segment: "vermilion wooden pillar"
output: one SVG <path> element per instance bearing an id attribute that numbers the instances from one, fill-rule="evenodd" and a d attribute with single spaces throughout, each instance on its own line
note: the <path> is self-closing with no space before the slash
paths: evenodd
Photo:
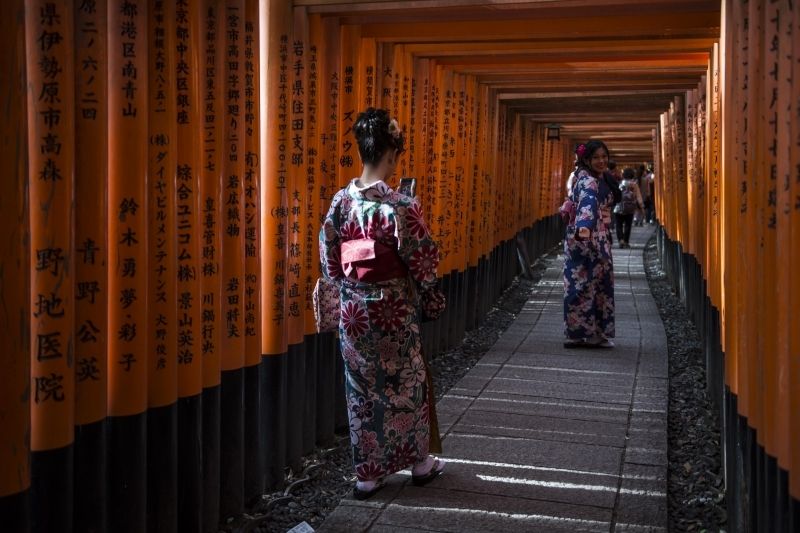
<path id="1" fill-rule="evenodd" d="M 309 108 L 309 121 L 316 119 L 313 123 L 309 122 L 309 149 L 317 149 L 317 155 L 314 164 L 315 198 L 317 214 L 306 223 L 314 226 L 312 251 L 314 263 L 310 272 L 314 284 L 320 273 L 318 242 L 321 218 L 327 214 L 332 194 L 337 190 L 335 185 L 336 153 L 336 131 L 338 119 L 338 71 L 339 47 L 338 30 L 333 20 L 311 15 L 309 22 L 310 53 L 309 60 L 309 106 L 315 106 L 315 99 L 310 93 L 316 89 L 316 109 Z M 328 446 L 332 443 L 338 414 L 340 420 L 345 413 L 338 413 L 339 404 L 344 402 L 343 393 L 337 386 L 344 383 L 336 371 L 339 358 L 337 351 L 338 340 L 333 333 L 319 335 L 317 342 L 317 399 L 316 414 L 318 443 Z M 313 73 L 317 72 L 315 85 Z"/>
<path id="2" fill-rule="evenodd" d="M 108 259 L 107 234 L 108 129 L 107 72 L 107 35 L 108 31 L 106 1 L 92 4 L 75 3 L 75 62 L 76 66 L 75 123 L 76 174 L 75 179 L 75 351 L 76 355 L 75 484 L 75 500 L 74 521 L 76 531 L 102 530 L 107 527 L 106 498 L 107 460 L 106 420 L 107 412 L 108 364 L 107 293 Z"/>
<path id="3" fill-rule="evenodd" d="M 74 115 L 73 2 L 27 2 L 25 16 L 25 32 L 27 52 L 28 110 L 30 253 L 31 279 L 29 313 L 30 326 L 31 372 L 30 376 L 32 473 L 32 506 L 39 511 L 32 514 L 32 530 L 47 531 L 62 527 L 71 530 L 73 513 L 73 446 L 75 415 L 74 306 L 73 203 L 75 170 Z"/>
<path id="4" fill-rule="evenodd" d="M 223 66 L 224 48 L 224 0 L 203 0 L 201 12 L 201 28 L 202 46 L 200 66 L 201 78 L 201 102 L 202 126 L 200 147 L 201 153 L 200 184 L 201 235 L 200 262 L 201 293 L 200 351 L 203 365 L 202 430 L 202 530 L 209 533 L 217 531 L 220 520 L 219 506 L 220 482 L 220 417 L 221 345 L 223 325 L 221 276 L 223 216 L 222 209 L 222 128 L 224 112 L 223 94 L 224 82 Z"/>
<path id="5" fill-rule="evenodd" d="M 176 531 L 178 526 L 178 434 L 176 405 L 178 385 L 178 335 L 176 225 L 176 170 L 178 145 L 176 115 L 176 52 L 175 48 L 176 12 L 174 5 L 148 0 L 148 49 L 147 64 L 149 77 L 147 106 L 148 124 L 148 179 L 147 186 L 148 248 L 146 274 L 148 278 L 147 343 L 148 414 L 147 419 L 147 528 L 154 531 Z"/>
<path id="6" fill-rule="evenodd" d="M 140 531 L 146 527 L 146 412 L 148 398 L 147 375 L 147 343 L 149 328 L 147 321 L 147 276 L 148 242 L 146 217 L 148 156 L 147 105 L 148 70 L 147 59 L 147 3 L 141 0 L 131 1 L 113 0 L 108 3 L 109 51 L 108 63 L 109 143 L 108 238 L 109 262 L 108 299 L 109 436 L 108 452 L 109 484 L 108 490 L 109 512 L 109 529 L 116 531 Z"/>
<path id="7" fill-rule="evenodd" d="M 182 529 L 198 530 L 202 515 L 202 391 L 203 383 L 202 326 L 201 253 L 203 214 L 200 185 L 203 161 L 201 153 L 204 121 L 202 102 L 205 86 L 202 82 L 205 72 L 201 64 L 204 59 L 203 45 L 205 29 L 202 24 L 204 12 L 201 0 L 180 0 L 176 2 L 175 73 L 175 84 L 177 133 L 175 214 L 176 222 L 177 343 L 178 385 L 177 415 L 178 449 L 178 510 L 179 524 Z"/>
<path id="8" fill-rule="evenodd" d="M 291 98 L 289 61 L 290 37 L 288 28 L 292 18 L 285 2 L 272 0 L 260 12 L 260 71 L 262 105 L 260 114 L 261 134 L 260 150 L 261 166 L 261 210 L 264 215 L 262 219 L 261 245 L 262 255 L 261 273 L 264 284 L 262 288 L 262 353 L 265 372 L 262 383 L 262 404 L 266 410 L 263 420 L 266 439 L 265 454 L 268 460 L 266 486 L 275 487 L 282 481 L 286 454 L 286 440 L 287 352 L 288 348 L 286 302 L 286 269 L 288 208 L 287 191 L 289 180 L 289 159 L 290 142 L 289 103 Z"/>
<path id="9" fill-rule="evenodd" d="M 301 291 L 304 287 L 303 278 L 303 237 L 305 168 L 306 72 L 306 49 L 307 45 L 304 10 L 300 7 L 291 13 L 291 22 L 287 28 L 290 90 L 288 99 L 289 143 L 285 154 L 288 167 L 286 190 L 287 197 L 286 242 L 287 249 L 285 282 L 286 300 L 285 310 L 288 346 L 288 390 L 286 447 L 287 453 L 287 463 L 295 473 L 301 468 L 301 459 L 303 452 L 303 422 L 301 416 L 304 404 L 306 366 L 305 362 L 304 329 L 305 299 Z"/>
<path id="10" fill-rule="evenodd" d="M 244 218 L 244 244 L 245 266 L 243 322 L 245 345 L 245 417 L 244 440 L 245 467 L 244 493 L 246 502 L 255 501 L 263 494 L 265 486 L 265 465 L 261 399 L 262 353 L 261 244 L 260 240 L 261 224 L 261 189 L 260 129 L 259 125 L 261 101 L 259 88 L 260 82 L 259 72 L 260 66 L 259 0 L 245 0 L 244 42 L 244 93 L 245 154 L 243 214 Z"/>
<path id="11" fill-rule="evenodd" d="M 320 50 L 312 38 L 312 20 L 306 10 L 295 10 L 295 41 L 302 39 L 304 44 L 303 59 L 303 107 L 304 159 L 299 166 L 301 179 L 297 185 L 303 199 L 301 210 L 301 247 L 300 307 L 303 323 L 305 366 L 303 396 L 302 450 L 304 454 L 311 452 L 317 441 L 317 410 L 319 382 L 318 363 L 323 351 L 327 352 L 316 333 L 311 296 L 316 280 L 320 274 L 318 238 L 321 202 L 319 196 L 320 185 L 318 172 L 320 143 L 319 134 L 320 129 L 319 94 L 320 88 L 319 67 L 321 59 Z"/>
<path id="12" fill-rule="evenodd" d="M 2 123 L 0 142 L 0 153 L 5 179 L 0 180 L 0 215 L 3 229 L 0 233 L 0 298 L 7 304 L 0 309 L 0 333 L 7 343 L 0 357 L 0 363 L 4 370 L 0 375 L 0 416 L 4 421 L 0 441 L 0 522 L 12 533 L 29 531 L 30 491 L 31 478 L 30 465 L 30 394 L 26 394 L 30 386 L 31 348 L 30 327 L 30 273 L 28 267 L 30 261 L 28 215 L 29 206 L 25 194 L 28 181 L 28 160 L 25 31 L 23 0 L 16 0 L 5 5 L 6 15 L 0 18 L 0 48 L 7 74 L 6 83 L 0 84 L 0 105 L 9 111 Z"/>
<path id="13" fill-rule="evenodd" d="M 223 320 L 221 363 L 222 368 L 221 411 L 221 478 L 220 511 L 223 518 L 240 513 L 244 508 L 244 374 L 243 367 L 245 362 L 244 299 L 245 273 L 244 236 L 246 228 L 244 216 L 245 140 L 245 109 L 244 105 L 245 75 L 245 5 L 244 0 L 226 0 L 222 19 L 225 39 L 224 80 L 223 164 L 222 193 L 222 289 L 221 293 Z"/>
<path id="14" fill-rule="evenodd" d="M 789 492 L 796 502 L 800 502 L 800 440 L 791 439 L 791 474 L 789 480 Z M 790 390 L 790 417 L 789 428 L 790 434 L 795 435 L 800 431 L 800 382 L 794 380 Z M 789 375 L 796 376 L 800 375 L 800 359 L 791 355 L 800 353 L 800 337 L 792 328 L 789 335 Z M 800 237 L 800 206 L 796 200 L 793 206 L 790 202 L 791 211 L 789 216 L 791 221 L 788 242 L 797 242 Z M 800 66 L 796 60 L 792 65 L 791 88 L 788 94 L 797 95 L 800 90 Z M 794 143 L 789 146 L 790 153 L 789 168 L 797 169 L 800 164 L 800 146 Z M 794 303 L 800 296 L 800 282 L 796 277 L 792 277 L 789 287 L 790 298 Z M 800 27 L 800 10 L 796 4 L 792 4 L 793 8 L 787 11 L 792 17 L 793 33 Z M 789 306 L 788 324 L 790 328 L 800 320 L 800 310 L 795 306 Z M 790 120 L 789 140 L 800 138 L 800 125 L 797 120 Z M 797 199 L 800 195 L 800 182 L 795 174 L 795 179 L 789 185 L 790 197 Z M 790 259 L 794 265 L 800 260 L 800 251 L 795 245 L 789 248 Z M 793 523 L 794 527 L 800 527 L 800 509 L 797 508 L 800 504 L 795 503 L 796 511 Z M 796 117 L 800 103 L 796 97 L 790 103 Z M 793 41 L 792 56 L 797 56 L 800 52 L 796 40 Z M 796 38 L 796 33 L 791 34 Z"/>
<path id="15" fill-rule="evenodd" d="M 761 261 L 758 250 L 761 218 L 760 197 L 765 177 L 761 174 L 760 159 L 764 145 L 761 127 L 759 123 L 759 102 L 762 97 L 762 88 L 759 82 L 764 65 L 761 56 L 761 14 L 763 7 L 762 2 L 756 1 L 745 6 L 748 12 L 748 43 L 745 52 L 747 57 L 748 71 L 747 95 L 742 102 L 747 119 L 746 153 L 744 157 L 747 165 L 748 187 L 745 201 L 747 206 L 742 220 L 747 226 L 744 248 L 747 255 L 744 274 L 746 279 L 758 279 Z M 748 338 L 748 346 L 745 355 L 749 360 L 748 393 L 745 399 L 745 414 L 751 428 L 757 430 L 763 427 L 764 418 L 761 389 L 763 385 L 759 371 L 763 362 L 759 350 L 760 322 L 757 311 L 758 307 L 758 290 L 748 291 L 746 308 L 749 323 L 745 325 L 745 334 Z M 758 437 L 758 444 L 763 444 L 763 431 Z"/>
<path id="16" fill-rule="evenodd" d="M 795 514 L 792 519 L 794 527 L 800 527 L 800 492 L 800 439 L 793 438 L 790 445 L 791 463 L 791 472 L 789 482 L 791 496 L 795 502 Z M 789 428 L 792 435 L 796 435 L 800 430 L 800 383 L 796 379 L 790 387 L 790 421 Z M 791 356 L 800 352 L 800 338 L 792 328 L 788 339 L 789 367 L 789 375 L 800 376 L 800 358 Z M 796 200 L 790 207 L 789 220 L 790 230 L 786 244 L 800 240 L 800 205 Z M 797 40 L 800 35 L 800 9 L 793 3 L 793 9 L 787 12 L 792 14 L 791 20 L 793 41 L 792 54 L 794 58 L 800 54 L 800 45 Z M 795 97 L 791 104 L 796 113 L 800 105 L 796 95 L 800 92 L 800 66 L 796 60 L 792 64 L 791 88 L 788 94 Z M 797 169 L 800 164 L 800 146 L 795 143 L 790 145 L 790 169 Z M 789 197 L 797 199 L 800 195 L 800 180 L 795 172 L 795 179 L 789 183 Z M 787 320 L 790 328 L 800 321 L 800 310 L 795 306 L 790 306 Z M 789 292 L 793 301 L 800 297 L 800 281 L 795 277 L 791 277 Z M 787 116 L 790 121 L 790 139 L 800 138 L 800 122 Z M 800 259 L 800 249 L 792 245 L 789 249 L 789 261 L 795 265 Z"/>
<path id="17" fill-rule="evenodd" d="M 792 152 L 798 148 L 791 135 L 794 120 L 786 113 L 780 113 L 780 109 L 796 109 L 798 97 L 792 76 L 779 76 L 780 71 L 791 72 L 793 54 L 800 54 L 800 38 L 792 36 L 800 17 L 790 17 L 797 8 L 792 2 L 782 1 L 773 7 L 775 20 L 771 28 L 770 37 L 778 37 L 778 46 L 774 53 L 773 59 L 778 68 L 778 73 L 771 73 L 778 93 L 778 100 L 769 108 L 777 123 L 774 135 L 776 143 L 774 188 L 775 192 L 775 248 L 776 287 L 781 287 L 775 291 L 777 370 L 776 383 L 777 393 L 775 410 L 781 414 L 778 423 L 778 466 L 797 478 L 797 471 L 793 472 L 792 449 L 795 440 L 793 436 L 800 428 L 793 423 L 791 405 L 792 396 L 798 393 L 800 383 L 792 383 L 792 353 L 800 353 L 791 351 L 792 338 L 795 334 L 791 319 L 793 312 L 791 302 L 793 296 L 791 274 L 782 266 L 791 262 L 792 246 L 792 174 L 797 178 L 797 166 L 792 167 Z M 792 492 L 790 484 L 788 496 Z"/>

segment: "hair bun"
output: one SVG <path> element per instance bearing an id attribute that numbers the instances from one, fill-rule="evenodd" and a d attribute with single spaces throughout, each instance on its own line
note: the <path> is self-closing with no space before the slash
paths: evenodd
<path id="1" fill-rule="evenodd" d="M 388 110 L 370 107 L 358 115 L 352 127 L 353 132 L 359 145 L 359 152 L 364 163 L 376 163 L 387 149 L 396 149 L 402 152 L 404 140 L 399 126 L 395 120 L 391 120 Z"/>
<path id="2" fill-rule="evenodd" d="M 381 123 L 385 121 L 388 125 L 388 115 L 385 111 L 370 107 L 359 115 L 353 127 L 353 130 L 357 138 L 362 138 L 366 136 L 374 137 L 380 133 L 382 124 Z"/>

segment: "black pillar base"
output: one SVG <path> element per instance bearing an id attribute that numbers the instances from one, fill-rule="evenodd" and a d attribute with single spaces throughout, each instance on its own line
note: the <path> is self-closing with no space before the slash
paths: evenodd
<path id="1" fill-rule="evenodd" d="M 322 333 L 317 336 L 317 392 L 316 401 L 317 405 L 316 427 L 317 445 L 324 447 L 329 447 L 334 443 L 336 394 L 336 345 L 338 341 L 333 333 Z"/>
<path id="2" fill-rule="evenodd" d="M 177 532 L 179 511 L 178 484 L 178 410 L 176 404 L 166 406 L 149 409 L 147 415 L 147 447 L 152 452 L 147 454 L 147 519 L 148 531 L 157 532 Z"/>
<path id="3" fill-rule="evenodd" d="M 102 532 L 108 530 L 106 509 L 107 505 L 107 450 L 106 419 L 93 423 L 75 427 L 75 531 Z M 0 524 L 4 523 L 1 519 Z"/>
<path id="4" fill-rule="evenodd" d="M 190 397 L 179 398 L 177 404 L 178 427 L 177 442 L 177 472 L 178 499 L 177 506 L 179 530 L 184 531 L 198 531 L 202 528 L 203 490 L 203 478 L 202 474 L 203 458 L 203 416 L 202 393 Z"/>
<path id="5" fill-rule="evenodd" d="M 30 496 L 30 490 L 11 495 L 0 497 L 0 524 L 2 524 L 3 530 L 9 533 L 28 533 L 31 529 L 31 525 L 29 520 L 31 507 Z"/>
<path id="6" fill-rule="evenodd" d="M 219 532 L 220 514 L 219 500 L 220 488 L 220 461 L 221 394 L 220 385 L 202 390 L 202 422 L 203 426 L 202 437 L 202 529 L 203 533 L 215 533 Z"/>
<path id="7" fill-rule="evenodd" d="M 143 413 L 135 415 L 108 418 L 108 521 L 109 531 L 123 533 L 127 532 L 136 533 L 147 530 L 147 483 L 146 479 L 147 469 L 147 414 Z M 34 502 L 34 508 L 41 509 Z"/>
<path id="8" fill-rule="evenodd" d="M 287 423 L 286 414 L 288 379 L 287 373 L 288 367 L 288 354 L 262 356 L 262 363 L 264 370 L 262 377 L 261 395 L 263 410 L 262 423 L 264 424 L 265 446 L 264 454 L 266 459 L 265 472 L 265 483 L 267 489 L 275 489 L 282 485 L 285 476 L 284 471 L 286 456 L 286 432 Z"/>
<path id="9" fill-rule="evenodd" d="M 221 470 L 220 511 L 221 520 L 244 512 L 244 369 L 222 371 L 221 378 L 221 434 L 220 449 L 221 455 L 220 466 Z"/>
<path id="10" fill-rule="evenodd" d="M 257 502 L 264 493 L 265 487 L 264 465 L 265 461 L 263 451 L 264 441 L 261 420 L 262 413 L 260 393 L 260 374 L 263 370 L 262 365 L 258 364 L 244 368 L 244 502 L 249 506 Z"/>

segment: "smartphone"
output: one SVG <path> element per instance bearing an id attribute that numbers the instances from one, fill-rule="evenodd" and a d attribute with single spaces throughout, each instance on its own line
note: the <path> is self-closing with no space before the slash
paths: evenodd
<path id="1" fill-rule="evenodd" d="M 415 197 L 416 189 L 416 178 L 404 177 L 400 179 L 400 183 L 398 191 L 400 193 L 413 198 Z"/>

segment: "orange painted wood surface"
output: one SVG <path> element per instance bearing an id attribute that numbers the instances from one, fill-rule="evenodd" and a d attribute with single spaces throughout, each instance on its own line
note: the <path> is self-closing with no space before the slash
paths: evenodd
<path id="1" fill-rule="evenodd" d="M 200 178 L 199 182 L 201 231 L 199 264 L 201 318 L 198 342 L 203 365 L 202 374 L 204 388 L 217 387 L 221 380 L 221 369 L 222 337 L 224 326 L 222 311 L 222 233 L 224 229 L 222 198 L 223 125 L 225 109 L 223 99 L 224 76 L 223 72 L 224 46 L 224 0 L 203 0 L 201 12 L 201 26 L 202 48 L 200 65 L 202 129 L 200 143 L 201 157 Z"/>
<path id="2" fill-rule="evenodd" d="M 267 53 L 266 69 L 261 77 L 267 98 L 261 112 L 261 123 L 263 140 L 260 144 L 261 148 L 262 220 L 261 247 L 263 258 L 261 273 L 264 281 L 262 289 L 262 355 L 286 354 L 288 341 L 286 305 L 287 243 L 288 203 L 287 190 L 289 178 L 291 140 L 289 115 L 291 94 L 290 77 L 291 14 L 285 2 L 278 0 L 270 0 L 269 5 L 269 17 L 262 18 L 262 24 L 267 23 L 267 38 L 261 48 L 262 54 Z"/>
<path id="3" fill-rule="evenodd" d="M 86 4 L 75 5 L 75 170 L 75 238 L 75 369 L 76 391 L 75 421 L 77 425 L 99 422 L 107 415 L 108 360 L 107 297 L 108 256 L 106 216 L 107 212 L 108 151 L 107 147 L 108 109 L 106 80 L 107 66 L 107 15 L 104 2 L 91 7 Z"/>
<path id="4" fill-rule="evenodd" d="M 147 343 L 149 328 L 147 321 L 147 249 L 146 188 L 148 167 L 147 90 L 148 84 L 146 3 L 115 0 L 108 3 L 109 47 L 108 67 L 109 137 L 108 162 L 108 243 L 109 257 L 108 300 L 108 322 L 109 414 L 114 417 L 143 413 L 147 405 Z"/>
<path id="5" fill-rule="evenodd" d="M 261 102 L 259 72 L 260 67 L 259 4 L 257 0 L 246 0 L 245 8 L 244 59 L 244 73 L 245 169 L 244 182 L 245 268 L 244 334 L 245 338 L 245 366 L 252 366 L 260 363 L 262 351 L 261 326 L 262 320 L 260 231 L 261 233 L 261 187 L 260 130 L 259 123 Z"/>
<path id="6" fill-rule="evenodd" d="M 40 1 L 26 3 L 25 36 L 29 59 L 27 63 L 28 99 L 28 148 L 31 280 L 29 309 L 31 362 L 30 366 L 31 426 L 30 443 L 33 451 L 49 450 L 66 446 L 72 442 L 75 417 L 75 305 L 72 201 L 75 176 L 74 105 L 74 15 L 72 2 L 49 2 Z"/>
<path id="7" fill-rule="evenodd" d="M 319 17 L 311 16 L 308 21 L 307 75 L 306 82 L 306 150 L 304 194 L 306 199 L 304 207 L 303 248 L 303 278 L 302 282 L 305 334 L 310 335 L 316 332 L 311 295 L 318 277 L 320 261 L 318 242 L 318 235 L 321 217 L 327 213 L 327 205 L 323 205 L 320 197 L 323 183 L 323 175 L 321 166 L 324 162 L 321 139 L 325 126 L 325 113 L 321 106 L 321 99 L 325 84 L 322 75 L 322 64 L 324 60 L 322 25 Z"/>
<path id="8" fill-rule="evenodd" d="M 245 220 L 244 216 L 245 136 L 245 0 L 226 0 L 221 20 L 224 31 L 225 52 L 223 74 L 223 105 L 225 111 L 222 138 L 222 218 L 222 285 L 221 289 L 223 329 L 221 347 L 221 367 L 223 371 L 243 368 L 245 361 L 245 331 L 244 326 L 245 304 Z"/>
<path id="9" fill-rule="evenodd" d="M 149 79 L 148 96 L 148 257 L 147 261 L 148 293 L 147 317 L 148 331 L 148 406 L 161 407 L 175 403 L 178 393 L 178 332 L 176 226 L 176 173 L 178 142 L 176 115 L 176 91 L 175 10 L 173 6 L 151 0 L 149 5 L 148 45 L 151 52 L 148 56 Z"/>
<path id="10" fill-rule="evenodd" d="M 288 205 L 287 234 L 286 311 L 288 323 L 288 344 L 297 345 L 302 343 L 306 329 L 304 324 L 306 312 L 304 248 L 307 244 L 303 236 L 305 230 L 307 173 L 307 151 L 306 146 L 308 63 L 307 57 L 308 31 L 304 9 L 297 9 L 292 14 L 292 36 L 289 45 L 290 80 L 289 121 L 290 150 L 287 154 L 289 161 L 289 169 L 287 189 Z M 354 85 L 350 91 L 355 92 Z M 351 80 L 354 74 L 350 73 Z"/>
<path id="11" fill-rule="evenodd" d="M 0 18 L 0 48 L 7 75 L 6 82 L 0 85 L 0 103 L 7 112 L 2 123 L 0 153 L 5 179 L 0 180 L 0 218 L 4 230 L 0 235 L 0 298 L 6 304 L 0 308 L 0 335 L 7 341 L 0 359 L 4 371 L 0 374 L 0 417 L 3 421 L 3 430 L 0 434 L 0 498 L 26 491 L 30 485 L 30 392 L 31 343 L 29 315 L 30 311 L 30 273 L 28 267 L 30 261 L 28 216 L 29 207 L 25 194 L 29 177 L 28 162 L 26 71 L 24 7 L 23 0 L 15 0 L 6 4 L 6 16 Z"/>
<path id="12" fill-rule="evenodd" d="M 800 382 L 796 378 L 800 373 L 800 359 L 794 355 L 800 353 L 800 337 L 796 333 L 796 324 L 800 323 L 800 310 L 794 305 L 789 307 L 787 319 L 790 330 L 788 346 L 789 361 L 788 374 L 796 377 L 791 380 L 789 392 L 789 429 L 790 435 L 796 436 L 800 430 Z M 800 108 L 800 65 L 796 59 L 800 51 L 800 9 L 795 3 L 793 9 L 786 12 L 791 14 L 792 34 L 792 56 L 795 60 L 792 65 L 792 87 L 789 104 L 791 110 L 786 117 L 790 122 L 789 140 L 800 140 L 800 123 L 792 118 Z M 800 166 L 800 143 L 790 143 L 789 169 L 794 169 L 792 178 L 789 183 L 790 197 L 795 202 L 790 204 L 790 226 L 787 244 L 799 242 L 800 238 L 800 178 L 797 171 Z M 790 443 L 791 453 L 789 482 L 791 496 L 800 500 L 800 439 L 792 438 Z M 794 303 L 800 297 L 800 281 L 797 276 L 791 276 L 788 290 Z M 800 249 L 796 246 L 789 246 L 789 256 L 790 264 L 796 264 L 800 259 Z"/>
<path id="13" fill-rule="evenodd" d="M 176 141 L 176 216 L 177 239 L 176 243 L 177 279 L 177 328 L 178 396 L 182 398 L 198 395 L 202 390 L 201 313 L 202 302 L 201 289 L 201 211 L 200 190 L 202 121 L 201 94 L 201 0 L 179 0 L 176 4 L 175 68 L 176 100 L 175 116 L 177 124 Z"/>

